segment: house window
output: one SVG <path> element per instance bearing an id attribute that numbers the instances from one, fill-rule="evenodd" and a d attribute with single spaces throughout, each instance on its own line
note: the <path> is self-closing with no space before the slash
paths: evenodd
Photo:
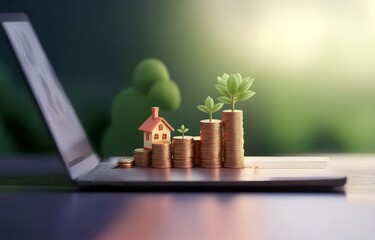
<path id="1" fill-rule="evenodd" d="M 145 140 L 148 141 L 149 141 L 149 137 L 151 137 L 149 135 L 151 134 L 147 133 L 146 132 Z"/>
<path id="2" fill-rule="evenodd" d="M 164 133 L 162 136 L 163 141 L 164 140 L 167 139 L 167 134 Z"/>
<path id="3" fill-rule="evenodd" d="M 154 139 L 159 139 L 159 135 L 157 134 L 155 134 L 154 137 Z"/>
<path id="4" fill-rule="evenodd" d="M 160 131 L 163 130 L 163 124 L 159 124 L 159 129 Z"/>

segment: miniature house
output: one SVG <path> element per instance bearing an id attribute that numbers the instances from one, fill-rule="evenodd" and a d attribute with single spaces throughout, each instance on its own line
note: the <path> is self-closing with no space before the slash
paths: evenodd
<path id="1" fill-rule="evenodd" d="M 152 149 L 152 144 L 155 143 L 166 142 L 170 143 L 170 135 L 171 131 L 174 131 L 173 127 L 163 118 L 158 116 L 159 108 L 157 107 L 153 107 L 151 108 L 152 112 L 152 115 L 137 129 L 144 132 L 144 148 L 147 149 Z"/>

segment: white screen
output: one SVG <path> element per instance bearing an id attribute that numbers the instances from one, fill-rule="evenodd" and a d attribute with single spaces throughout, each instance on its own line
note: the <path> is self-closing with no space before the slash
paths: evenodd
<path id="1" fill-rule="evenodd" d="M 11 43 L 39 106 L 62 156 L 68 166 L 72 166 L 76 160 L 92 152 L 85 133 L 70 103 L 61 86 L 33 29 L 29 22 L 2 22 L 4 29 L 9 38 Z"/>

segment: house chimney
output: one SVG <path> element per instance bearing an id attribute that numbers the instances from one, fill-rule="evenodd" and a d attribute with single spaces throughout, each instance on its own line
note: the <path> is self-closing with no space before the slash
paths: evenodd
<path id="1" fill-rule="evenodd" d="M 159 117 L 158 115 L 159 109 L 159 107 L 152 107 L 152 115 L 153 119 L 155 119 Z"/>

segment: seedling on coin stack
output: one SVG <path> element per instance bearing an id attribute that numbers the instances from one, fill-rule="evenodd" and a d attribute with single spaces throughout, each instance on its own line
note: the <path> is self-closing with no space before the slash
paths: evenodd
<path id="1" fill-rule="evenodd" d="M 183 135 L 189 131 L 189 128 L 187 128 L 183 125 L 181 125 L 180 129 L 176 130 L 182 134 L 182 136 L 175 136 L 173 139 L 173 160 L 172 158 L 173 167 L 180 168 L 192 168 L 193 166 L 193 137 Z"/>
<path id="2" fill-rule="evenodd" d="M 221 120 L 212 119 L 212 113 L 219 111 L 222 107 L 224 103 L 219 103 L 215 104 L 212 98 L 208 96 L 205 100 L 205 104 L 197 106 L 198 109 L 203 112 L 209 114 L 210 119 L 205 119 L 200 121 L 200 135 L 201 139 L 200 152 L 200 161 L 201 167 L 212 168 L 217 168 L 221 167 L 221 156 L 222 128 L 222 124 Z"/>
<path id="3" fill-rule="evenodd" d="M 189 130 L 189 128 L 184 128 L 186 127 L 182 124 L 179 130 L 178 128 L 177 131 L 181 133 L 182 134 L 182 138 L 184 138 L 184 134 L 188 132 Z"/>
<path id="4" fill-rule="evenodd" d="M 215 86 L 216 90 L 223 96 L 218 97 L 218 100 L 222 103 L 231 105 L 231 110 L 223 110 L 222 114 L 224 133 L 224 167 L 235 168 L 244 168 L 244 141 L 243 118 L 243 110 L 235 110 L 235 103 L 239 101 L 244 101 L 255 95 L 255 92 L 251 91 L 250 88 L 255 78 L 244 78 L 238 73 L 229 75 L 225 73 L 222 77 L 217 77 L 217 83 Z"/>
<path id="5" fill-rule="evenodd" d="M 219 103 L 215 104 L 213 99 L 209 96 L 205 99 L 205 104 L 203 105 L 198 105 L 197 108 L 201 111 L 209 114 L 209 119 L 211 123 L 212 121 L 212 115 L 213 113 L 218 111 L 222 108 L 223 104 L 224 103 Z"/>

